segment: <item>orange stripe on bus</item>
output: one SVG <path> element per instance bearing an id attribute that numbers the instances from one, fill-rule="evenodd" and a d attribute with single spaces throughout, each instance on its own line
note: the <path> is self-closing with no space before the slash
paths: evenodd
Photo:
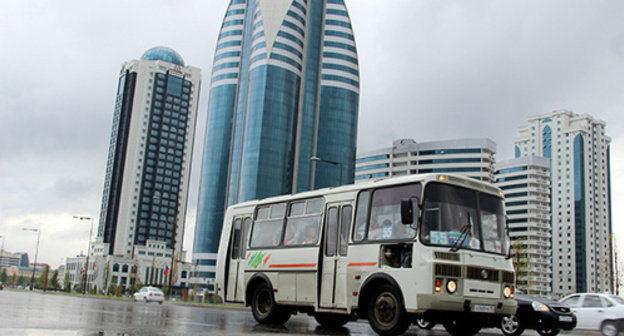
<path id="1" fill-rule="evenodd" d="M 349 267 L 355 266 L 353 267 L 362 266 L 376 266 L 377 264 L 377 262 L 361 262 L 359 263 L 349 263 L 348 266 Z"/>
<path id="2" fill-rule="evenodd" d="M 268 266 L 270 267 L 268 268 L 291 268 L 310 267 L 316 267 L 316 264 L 272 264 Z"/>

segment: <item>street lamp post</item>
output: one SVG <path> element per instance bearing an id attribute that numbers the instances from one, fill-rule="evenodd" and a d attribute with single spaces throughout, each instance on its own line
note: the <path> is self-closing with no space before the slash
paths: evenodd
<path id="1" fill-rule="evenodd" d="M 172 250 L 171 264 L 171 268 L 169 271 L 169 278 L 168 285 L 169 287 L 168 292 L 169 300 L 171 300 L 172 296 L 172 278 L 174 270 L 175 256 L 175 247 L 173 247 Z"/>
<path id="2" fill-rule="evenodd" d="M 88 243 L 87 255 L 86 260 L 85 275 L 83 279 L 83 294 L 87 293 L 86 292 L 86 288 L 88 285 L 89 260 L 91 244 L 91 240 L 93 227 L 93 219 L 92 217 L 84 216 L 74 216 L 72 217 L 81 220 L 90 220 L 91 224 L 89 236 Z"/>
<path id="3" fill-rule="evenodd" d="M 40 229 L 30 228 L 24 228 L 21 230 L 26 231 L 38 232 L 37 241 L 35 259 L 33 266 L 32 276 L 31 277 L 30 290 L 33 291 L 34 283 L 35 270 L 36 268 L 38 256 L 38 252 L 40 237 Z"/>
<path id="4" fill-rule="evenodd" d="M 342 174 L 343 176 L 342 168 L 342 164 L 343 163 L 334 161 L 326 160 L 322 159 L 316 156 L 312 156 L 311 158 L 310 156 L 310 160 L 314 162 L 324 162 L 338 167 L 340 175 L 339 180 L 340 181 L 339 185 L 342 185 Z"/>

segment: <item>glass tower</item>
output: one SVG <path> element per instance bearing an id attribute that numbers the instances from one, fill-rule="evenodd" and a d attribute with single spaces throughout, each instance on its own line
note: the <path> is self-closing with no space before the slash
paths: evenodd
<path id="1" fill-rule="evenodd" d="M 353 182 L 359 95 L 359 72 L 355 41 L 349 17 L 343 0 L 232 0 L 228 7 L 218 39 L 211 77 L 208 116 L 193 255 L 196 272 L 195 282 L 210 288 L 214 277 L 214 267 L 224 211 L 227 206 L 244 201 Z M 315 156 L 322 161 L 310 161 Z"/>

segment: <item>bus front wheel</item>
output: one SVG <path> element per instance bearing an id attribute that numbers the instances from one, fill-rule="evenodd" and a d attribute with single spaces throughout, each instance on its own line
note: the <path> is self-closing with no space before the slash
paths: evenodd
<path id="1" fill-rule="evenodd" d="M 265 324 L 282 324 L 287 322 L 291 314 L 276 304 L 271 288 L 265 283 L 261 283 L 255 290 L 252 299 L 252 313 L 254 318 L 258 323 Z"/>
<path id="2" fill-rule="evenodd" d="M 369 303 L 368 312 L 367 316 L 370 324 L 374 331 L 380 335 L 396 335 L 404 333 L 409 326 L 410 321 L 404 308 L 398 292 L 395 288 L 386 284 L 378 287 L 374 292 Z"/>

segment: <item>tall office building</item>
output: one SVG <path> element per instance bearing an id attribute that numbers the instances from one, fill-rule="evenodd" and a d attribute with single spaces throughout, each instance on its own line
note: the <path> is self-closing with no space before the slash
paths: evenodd
<path id="1" fill-rule="evenodd" d="M 388 176 L 396 176 L 423 173 L 454 173 L 490 183 L 494 183 L 494 169 L 496 145 L 491 139 L 484 138 L 480 139 L 464 139 L 424 142 L 418 143 L 411 139 L 400 139 L 393 142 L 392 146 L 357 155 L 355 178 L 356 182 L 376 178 Z"/>
<path id="2" fill-rule="evenodd" d="M 512 248 L 512 253 L 516 271 L 516 287 L 529 294 L 544 297 L 549 297 L 551 290 L 551 238 L 550 209 L 550 159 L 541 157 L 523 157 L 496 163 L 496 185 L 504 191 Z"/>
<path id="3" fill-rule="evenodd" d="M 359 95 L 359 72 L 355 41 L 349 17 L 343 0 L 232 0 L 228 6 L 218 39 L 212 71 L 208 116 L 193 255 L 198 283 L 209 288 L 214 277 L 214 267 L 224 211 L 227 206 L 243 201 L 352 182 L 356 149 L 356 141 Z M 310 161 L 315 156 L 322 161 Z"/>
<path id="4" fill-rule="evenodd" d="M 172 260 L 181 258 L 193 144 L 200 85 L 200 69 L 185 65 L 181 56 L 173 50 L 165 47 L 155 47 L 145 52 L 139 60 L 134 60 L 123 64 L 119 76 L 113 123 L 97 238 L 90 255 L 112 256 L 129 259 L 128 263 L 139 268 L 133 276 L 147 272 L 150 276 L 138 277 L 142 283 L 163 283 L 164 269 L 173 267 Z M 126 266 L 124 275 L 115 275 L 115 279 L 127 279 L 132 268 Z M 96 262 L 95 258 L 89 265 L 89 272 Z M 131 260 L 139 260 L 139 264 L 134 264 Z M 122 272 L 114 269 L 110 272 Z"/>
<path id="5" fill-rule="evenodd" d="M 551 159 L 551 201 L 552 241 L 552 286 L 553 296 L 557 297 L 576 292 L 612 292 L 614 279 L 612 241 L 610 182 L 610 137 L 605 135 L 606 123 L 586 115 L 579 115 L 567 110 L 558 110 L 546 115 L 533 117 L 528 120 L 528 126 L 520 129 L 519 135 L 515 140 L 515 157 L 542 156 Z"/>

